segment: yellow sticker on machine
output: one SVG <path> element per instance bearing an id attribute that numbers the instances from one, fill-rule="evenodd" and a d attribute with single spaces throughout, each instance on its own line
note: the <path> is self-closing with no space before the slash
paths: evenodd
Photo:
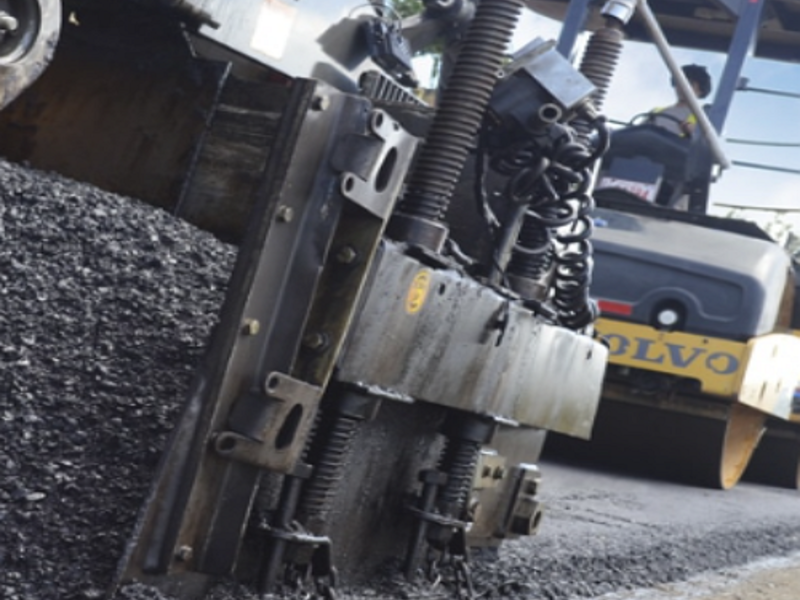
<path id="1" fill-rule="evenodd" d="M 421 269 L 414 277 L 407 293 L 405 304 L 405 309 L 408 314 L 415 314 L 419 312 L 424 305 L 428 295 L 431 281 L 431 272 L 427 269 Z"/>
<path id="2" fill-rule="evenodd" d="M 746 359 L 747 344 L 713 337 L 695 335 L 682 332 L 666 332 L 648 326 L 601 318 L 596 323 L 596 328 L 609 344 L 609 363 L 650 370 L 698 380 L 704 393 L 726 396 L 736 395 L 740 378 L 739 371 Z"/>

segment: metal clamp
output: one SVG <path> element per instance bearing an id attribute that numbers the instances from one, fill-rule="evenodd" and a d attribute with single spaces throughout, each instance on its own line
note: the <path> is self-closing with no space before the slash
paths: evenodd
<path id="1" fill-rule="evenodd" d="M 408 164 L 417 144 L 417 139 L 401 128 L 399 124 L 383 110 L 375 109 L 369 117 L 368 132 L 365 136 L 350 136 L 343 141 L 350 147 L 343 147 L 337 158 L 343 164 L 337 165 L 343 172 L 341 176 L 340 190 L 343 196 L 380 217 L 385 218 L 391 214 L 405 174 L 404 165 Z M 347 164 L 343 161 L 347 158 L 361 157 L 361 163 Z"/>
<path id="2" fill-rule="evenodd" d="M 265 402 L 269 403 L 272 414 L 256 440 L 232 431 L 224 431 L 217 434 L 212 438 L 213 447 L 219 455 L 267 469 L 283 473 L 289 473 L 301 456 L 307 434 L 312 424 L 318 402 L 322 394 L 322 389 L 281 373 L 274 372 L 267 376 L 263 392 L 248 392 L 258 394 Z"/>

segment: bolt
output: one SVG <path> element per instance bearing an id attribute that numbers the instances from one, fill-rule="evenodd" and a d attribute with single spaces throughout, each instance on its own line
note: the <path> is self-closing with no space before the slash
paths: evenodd
<path id="1" fill-rule="evenodd" d="M 525 493 L 530 496 L 535 496 L 538 491 L 538 482 L 534 480 L 529 480 L 525 482 Z"/>
<path id="2" fill-rule="evenodd" d="M 18 20 L 9 14 L 3 11 L 0 11 L 0 31 L 4 31 L 13 32 L 17 30 L 19 25 Z"/>
<path id="3" fill-rule="evenodd" d="M 177 550 L 175 554 L 176 560 L 183 562 L 187 562 L 191 559 L 193 554 L 193 550 L 191 546 L 185 545 L 181 545 Z"/>
<path id="4" fill-rule="evenodd" d="M 303 337 L 303 345 L 311 350 L 320 351 L 324 350 L 328 344 L 328 338 L 324 333 L 318 332 L 312 332 Z"/>
<path id="5" fill-rule="evenodd" d="M 330 99 L 326 96 L 317 96 L 313 98 L 311 106 L 313 110 L 318 111 L 323 111 L 327 109 L 330 105 Z"/>
<path id="6" fill-rule="evenodd" d="M 244 320 L 243 327 L 242 331 L 244 335 L 253 336 L 258 335 L 260 328 L 260 322 L 256 319 L 249 318 Z"/>
<path id="7" fill-rule="evenodd" d="M 287 223 L 292 221 L 294 216 L 294 212 L 292 208 L 286 205 L 282 205 L 277 208 L 276 217 L 279 222 L 283 222 Z"/>
<path id="8" fill-rule="evenodd" d="M 354 248 L 348 245 L 340 248 L 336 255 L 336 258 L 339 263 L 346 264 L 351 264 L 355 261 L 358 256 L 358 254 Z"/>

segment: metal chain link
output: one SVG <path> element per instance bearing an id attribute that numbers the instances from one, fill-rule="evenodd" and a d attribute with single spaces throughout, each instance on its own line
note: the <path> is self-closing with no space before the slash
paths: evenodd
<path id="1" fill-rule="evenodd" d="M 451 581 L 455 589 L 455 593 L 458 600 L 475 600 L 476 596 L 471 571 L 468 564 L 468 556 L 448 554 L 442 551 L 438 558 L 431 559 L 428 563 L 427 576 L 431 584 L 431 592 L 435 591 L 437 587 L 446 581 L 443 573 L 443 569 L 452 570 L 453 576 Z"/>

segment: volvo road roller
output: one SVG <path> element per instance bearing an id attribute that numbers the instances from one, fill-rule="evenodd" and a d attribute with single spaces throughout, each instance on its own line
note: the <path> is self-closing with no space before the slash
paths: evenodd
<path id="1" fill-rule="evenodd" d="M 795 9 L 783 0 L 738 2 L 692 1 L 612 2 L 602 5 L 591 2 L 534 1 L 534 8 L 565 21 L 558 48 L 568 56 L 583 25 L 593 30 L 581 68 L 602 91 L 609 85 L 624 38 L 655 43 L 670 71 L 674 84 L 689 105 L 694 132 L 669 124 L 663 112 L 644 115 L 614 132 L 597 177 L 595 224 L 595 270 L 591 290 L 603 313 L 596 327 L 608 345 L 611 359 L 589 451 L 622 464 L 677 477 L 713 487 L 730 488 L 740 480 L 761 440 L 763 444 L 749 474 L 762 480 L 796 488 L 800 447 L 792 403 L 800 369 L 800 346 L 791 331 L 798 326 L 800 311 L 796 299 L 796 266 L 784 249 L 754 224 L 706 215 L 710 185 L 729 164 L 716 135 L 723 129 L 748 51 L 773 59 L 793 59 L 800 44 L 799 22 L 788 17 Z M 726 61 L 712 104 L 701 107 L 684 73 L 672 56 L 667 38 L 678 46 L 726 52 Z M 552 439 L 553 450 L 588 451 L 565 439 Z"/>

